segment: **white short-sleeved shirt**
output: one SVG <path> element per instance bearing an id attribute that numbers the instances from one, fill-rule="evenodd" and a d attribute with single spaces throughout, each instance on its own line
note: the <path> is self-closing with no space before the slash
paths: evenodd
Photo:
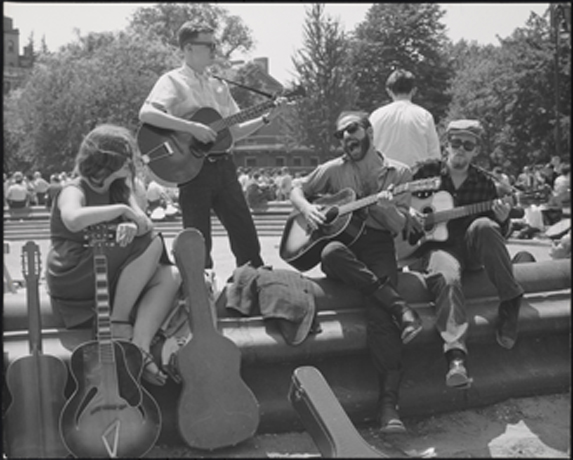
<path id="1" fill-rule="evenodd" d="M 188 118 L 200 108 L 209 107 L 218 111 L 222 119 L 240 112 L 239 108 L 232 96 L 226 83 L 206 74 L 199 74 L 185 64 L 164 74 L 158 79 L 146 100 L 155 107 L 177 117 Z"/>
<path id="2" fill-rule="evenodd" d="M 418 161 L 441 158 L 439 141 L 433 117 L 430 112 L 408 100 L 399 100 L 379 108 L 372 112 L 369 119 L 374 131 L 374 147 L 388 158 L 399 161 L 411 167 Z"/>

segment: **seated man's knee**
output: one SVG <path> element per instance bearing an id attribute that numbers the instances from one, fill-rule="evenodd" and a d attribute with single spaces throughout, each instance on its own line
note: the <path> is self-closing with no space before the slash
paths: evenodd
<path id="1" fill-rule="evenodd" d="M 481 217 L 474 220 L 470 226 L 471 231 L 480 236 L 483 235 L 488 235 L 492 232 L 499 232 L 499 224 L 489 218 L 485 217 Z"/>
<path id="2" fill-rule="evenodd" d="M 334 241 L 327 244 L 323 249 L 321 253 L 321 259 L 324 264 L 328 265 L 341 259 L 348 249 L 344 244 L 336 241 Z"/>

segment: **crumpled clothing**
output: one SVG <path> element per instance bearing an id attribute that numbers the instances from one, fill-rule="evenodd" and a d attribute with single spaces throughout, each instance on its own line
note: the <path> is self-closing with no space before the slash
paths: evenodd
<path id="1" fill-rule="evenodd" d="M 291 323 L 292 328 L 285 328 L 284 322 L 280 329 L 288 343 L 295 345 L 302 342 L 312 328 L 315 317 L 315 300 L 311 281 L 298 272 L 285 269 L 273 269 L 267 266 L 255 268 L 248 263 L 234 270 L 231 284 L 227 286 L 227 308 L 235 309 L 245 316 L 253 316 L 260 315 L 265 319 L 278 319 L 285 320 Z M 293 336 L 293 327 L 299 328 Z"/>
<path id="2" fill-rule="evenodd" d="M 298 272 L 285 269 L 276 269 L 266 266 L 255 268 L 248 263 L 234 270 L 231 284 L 227 286 L 227 308 L 232 308 L 247 316 L 253 316 L 260 315 L 264 318 L 281 318 L 297 322 L 301 321 L 309 310 L 314 307 L 315 302 L 311 281 Z"/>

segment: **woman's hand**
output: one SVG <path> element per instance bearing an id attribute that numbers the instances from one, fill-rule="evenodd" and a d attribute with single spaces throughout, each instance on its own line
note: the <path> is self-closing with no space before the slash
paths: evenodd
<path id="1" fill-rule="evenodd" d="M 131 207 L 127 206 L 126 212 L 124 213 L 124 217 L 131 221 L 135 224 L 137 228 L 137 232 L 136 236 L 142 235 L 152 230 L 153 224 L 150 218 L 139 208 L 135 209 Z"/>
<path id="2" fill-rule="evenodd" d="M 125 222 L 118 224 L 116 232 L 116 241 L 120 246 L 124 247 L 130 244 L 133 240 L 137 234 L 138 228 L 136 224 L 132 222 Z"/>

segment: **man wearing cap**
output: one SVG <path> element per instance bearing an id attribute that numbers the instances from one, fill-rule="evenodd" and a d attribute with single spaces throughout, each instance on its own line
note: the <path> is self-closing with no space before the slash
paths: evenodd
<path id="1" fill-rule="evenodd" d="M 398 394 L 402 371 L 402 347 L 416 336 L 422 329 L 422 323 L 417 313 L 411 309 L 396 290 L 397 267 L 393 237 L 404 228 L 411 198 L 409 192 L 393 196 L 387 188 L 411 180 L 411 172 L 405 165 L 388 159 L 375 150 L 372 141 L 373 131 L 366 112 L 343 112 L 337 119 L 335 136 L 339 141 L 344 155 L 320 165 L 293 187 L 290 198 L 294 206 L 304 217 L 310 229 L 316 230 L 326 222 L 326 217 L 319 206 L 310 202 L 309 198 L 327 194 L 334 194 L 346 188 L 354 190 L 358 198 L 377 195 L 378 201 L 365 210 L 365 229 L 357 239 L 348 245 L 334 239 L 328 242 L 321 253 L 321 268 L 328 277 L 345 283 L 365 294 L 366 298 L 367 340 L 380 383 L 378 415 L 383 433 L 402 433 L 406 431 L 397 411 Z"/>
<path id="2" fill-rule="evenodd" d="M 452 220 L 447 223 L 448 235 L 447 240 L 441 242 L 429 241 L 420 248 L 422 268 L 426 273 L 426 281 L 429 289 L 435 297 L 436 326 L 444 342 L 444 350 L 448 366 L 446 386 L 464 389 L 472 385 L 465 364 L 467 352 L 466 341 L 468 326 L 465 302 L 461 280 L 463 271 L 484 268 L 489 278 L 497 290 L 501 301 L 498 310 L 498 318 L 496 326 L 496 339 L 501 347 L 512 349 L 517 339 L 519 312 L 523 290 L 514 277 L 511 260 L 504 239 L 509 227 L 509 215 L 511 206 L 497 199 L 496 185 L 492 178 L 472 164 L 472 160 L 478 155 L 482 141 L 483 130 L 479 121 L 462 119 L 450 122 L 447 128 L 446 154 L 444 160 L 428 160 L 418 165 L 413 171 L 415 179 L 439 176 L 441 180 L 440 190 L 448 192 L 453 198 L 453 207 L 457 207 L 494 200 L 490 210 L 482 213 Z M 419 232 L 422 228 L 420 221 L 413 219 L 415 229 Z"/>

